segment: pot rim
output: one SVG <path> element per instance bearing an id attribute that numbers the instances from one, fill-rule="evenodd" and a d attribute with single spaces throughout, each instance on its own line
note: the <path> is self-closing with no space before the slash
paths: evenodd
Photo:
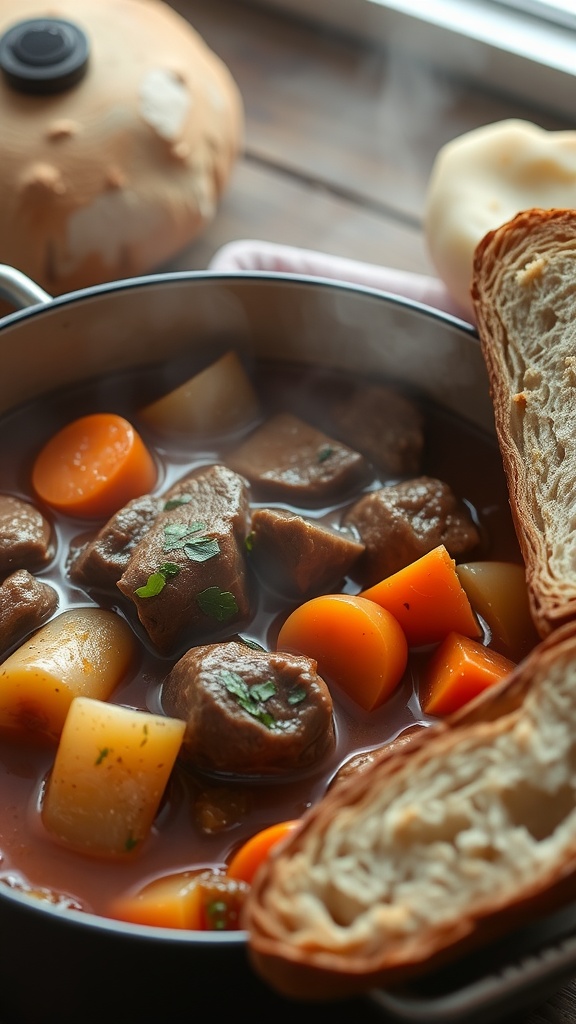
<path id="1" fill-rule="evenodd" d="M 153 288 L 196 280 L 205 281 L 239 281 L 273 283 L 282 282 L 346 292 L 362 293 L 390 305 L 409 309 L 427 318 L 449 324 L 474 338 L 479 337 L 474 325 L 455 315 L 398 294 L 359 284 L 326 277 L 285 272 L 261 271 L 227 271 L 193 270 L 171 271 L 120 279 L 91 286 L 54 296 L 50 296 L 33 281 L 14 268 L 0 265 L 0 293 L 10 301 L 26 302 L 25 306 L 0 318 L 0 330 L 23 319 L 40 314 L 43 310 L 60 308 L 95 297 L 143 288 Z M 17 296 L 15 287 L 16 279 L 20 288 Z M 28 295 L 23 294 L 29 285 Z"/>

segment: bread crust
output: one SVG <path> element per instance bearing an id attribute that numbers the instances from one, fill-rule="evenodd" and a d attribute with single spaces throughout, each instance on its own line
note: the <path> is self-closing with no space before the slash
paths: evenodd
<path id="1" fill-rule="evenodd" d="M 541 638 L 576 615 L 576 532 L 573 525 L 576 494 L 576 326 L 574 319 L 574 277 L 576 270 L 576 211 L 530 209 L 485 236 L 476 249 L 473 268 L 472 298 L 493 401 L 495 424 L 508 485 L 512 513 L 525 564 L 532 617 Z"/>
<path id="2" fill-rule="evenodd" d="M 250 956 L 255 969 L 275 988 L 291 998 L 334 999 L 381 985 L 390 987 L 424 974 L 552 909 L 576 894 L 576 810 L 572 796 L 576 774 L 576 623 L 570 623 L 539 645 L 488 697 L 480 698 L 458 715 L 434 727 L 390 756 L 384 751 L 365 771 L 332 790 L 305 818 L 301 829 L 270 857 L 257 875 L 245 910 Z"/>

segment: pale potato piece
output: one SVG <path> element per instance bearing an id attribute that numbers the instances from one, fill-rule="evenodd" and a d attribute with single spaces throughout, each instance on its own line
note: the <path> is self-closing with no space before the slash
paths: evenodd
<path id="1" fill-rule="evenodd" d="M 517 663 L 535 646 L 539 639 L 530 613 L 525 569 L 522 565 L 498 561 L 463 563 L 455 567 L 457 574 L 475 611 L 484 618 L 491 632 L 492 644 L 498 651 Z"/>
<path id="2" fill-rule="evenodd" d="M 166 395 L 144 407 L 139 413 L 140 419 L 147 425 L 158 432 L 199 436 L 209 436 L 221 434 L 238 429 L 257 417 L 260 410 L 259 402 L 252 384 L 237 354 L 233 351 L 229 351 L 215 362 Z"/>
<path id="3" fill-rule="evenodd" d="M 183 721 L 132 709 L 84 697 L 76 697 L 72 703 L 62 733 L 54 765 L 48 783 L 42 809 L 43 824 L 56 838 L 76 850 L 100 857 L 123 858 L 138 850 L 148 834 L 179 751 L 185 728 Z"/>
<path id="4" fill-rule="evenodd" d="M 136 652 L 135 639 L 127 623 L 112 611 L 89 607 L 65 611 L 50 621 L 7 658 L 0 667 L 0 729 L 16 730 L 55 740 L 59 737 L 71 703 L 75 696 L 88 696 L 103 700 L 107 699 L 126 673 Z"/>

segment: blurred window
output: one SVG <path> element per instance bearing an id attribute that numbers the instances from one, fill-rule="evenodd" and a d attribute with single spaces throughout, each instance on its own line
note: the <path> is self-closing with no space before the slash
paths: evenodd
<path id="1" fill-rule="evenodd" d="M 261 7 L 275 8 L 292 13 L 316 26 L 328 26 L 376 44 L 403 50 L 417 58 L 439 66 L 447 71 L 480 83 L 484 87 L 514 96 L 539 108 L 575 118 L 574 92 L 576 85 L 576 0 L 247 0 Z"/>
<path id="2" fill-rule="evenodd" d="M 570 29 L 576 30 L 576 7 L 575 0 L 496 0 L 504 6 L 539 17 Z"/>

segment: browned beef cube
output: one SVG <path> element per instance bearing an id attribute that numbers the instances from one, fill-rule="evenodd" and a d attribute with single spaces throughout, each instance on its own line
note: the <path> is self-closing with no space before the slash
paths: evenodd
<path id="1" fill-rule="evenodd" d="M 164 500 L 150 495 L 144 495 L 129 502 L 109 519 L 93 540 L 83 547 L 70 565 L 69 574 L 72 581 L 82 586 L 105 588 L 114 587 L 128 564 L 131 554 L 164 506 Z"/>
<path id="2" fill-rule="evenodd" d="M 281 413 L 270 418 L 255 431 L 227 457 L 227 463 L 250 482 L 256 488 L 259 498 L 282 501 L 307 506 L 330 501 L 341 496 L 369 476 L 369 466 L 362 455 L 290 413 Z"/>
<path id="3" fill-rule="evenodd" d="M 338 437 L 360 452 L 385 474 L 395 478 L 413 476 L 421 471 L 421 460 L 424 443 L 424 420 L 419 407 L 412 401 L 392 388 L 382 385 L 374 385 L 355 389 L 352 394 L 335 402 L 331 409 Z"/>
<path id="4" fill-rule="evenodd" d="M 336 585 L 347 573 L 364 550 L 364 545 L 356 540 L 352 534 L 333 529 L 286 510 L 270 508 L 260 508 L 253 511 L 251 529 L 251 551 L 256 569 L 272 586 L 279 590 L 300 595 L 318 593 Z"/>
<path id="5" fill-rule="evenodd" d="M 0 576 L 19 568 L 25 568 L 31 570 L 40 568 L 48 563 L 53 555 L 52 536 L 50 524 L 38 509 L 30 503 L 9 495 L 0 495 Z"/>
<path id="6" fill-rule="evenodd" d="M 153 645 L 163 654 L 173 653 L 180 644 L 215 635 L 226 626 L 246 620 L 249 612 L 248 576 L 245 554 L 245 543 L 249 520 L 248 492 L 244 479 L 222 465 L 210 465 L 192 474 L 176 488 L 170 491 L 172 498 L 136 546 L 117 585 L 124 595 L 134 602 L 139 618 Z"/>
<path id="7" fill-rule="evenodd" d="M 0 654 L 4 654 L 9 648 L 37 628 L 51 616 L 58 606 L 58 594 L 51 586 L 37 579 L 24 569 L 20 569 L 8 576 L 0 585 Z"/>
<path id="8" fill-rule="evenodd" d="M 187 724 L 181 755 L 197 768 L 217 772 L 255 776 L 289 774 L 313 765 L 334 747 L 334 736 L 331 696 L 325 683 L 317 674 L 315 661 L 302 656 L 253 649 L 238 641 L 192 648 L 176 664 L 165 681 L 162 692 L 162 707 L 166 714 L 185 720 Z"/>
<path id="9" fill-rule="evenodd" d="M 364 586 L 370 586 L 399 570 L 440 544 L 444 544 L 453 558 L 469 553 L 479 544 L 480 538 L 468 507 L 456 497 L 447 484 L 435 478 L 423 476 L 408 481 L 388 486 L 367 494 L 354 504 L 342 520 L 346 526 L 354 526 L 365 546 L 365 551 L 352 569 L 353 577 Z"/>

